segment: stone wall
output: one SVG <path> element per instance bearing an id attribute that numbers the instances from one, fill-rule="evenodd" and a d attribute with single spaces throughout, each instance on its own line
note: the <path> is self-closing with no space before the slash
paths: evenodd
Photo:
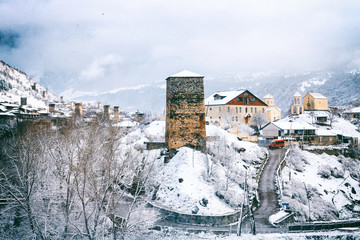
<path id="1" fill-rule="evenodd" d="M 184 146 L 188 146 L 205 152 L 206 146 L 205 114 L 204 99 L 204 94 L 203 77 L 168 77 L 167 82 L 166 117 L 166 132 L 165 141 L 169 150 L 175 149 Z"/>

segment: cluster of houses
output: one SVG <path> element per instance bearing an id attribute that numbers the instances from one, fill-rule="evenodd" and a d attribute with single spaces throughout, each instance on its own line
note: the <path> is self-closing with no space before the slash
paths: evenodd
<path id="1" fill-rule="evenodd" d="M 52 103 L 48 104 L 48 108 L 35 108 L 27 103 L 27 98 L 20 98 L 20 104 L 17 102 L 0 102 L 0 124 L 6 125 L 12 127 L 19 121 L 31 120 L 31 121 L 47 125 L 51 123 L 56 124 L 63 123 L 73 118 L 81 118 L 86 122 L 91 122 L 94 118 L 102 117 L 104 120 L 112 122 L 115 126 L 126 129 L 131 128 L 135 126 L 144 119 L 144 113 L 139 112 L 129 113 L 124 111 L 120 111 L 119 106 L 114 106 L 112 110 L 109 105 L 104 105 L 102 108 L 102 104 L 98 102 L 96 107 L 90 104 L 86 104 L 70 102 L 65 102 L 61 96 L 59 101 L 55 101 Z"/>
<path id="2" fill-rule="evenodd" d="M 237 135 L 243 139 L 256 142 L 259 138 L 250 136 L 248 134 L 233 130 L 240 124 L 245 124 L 251 126 L 262 126 L 259 130 L 260 136 L 264 139 L 268 140 L 277 139 L 284 139 L 296 144 L 330 145 L 339 143 L 340 142 L 358 144 L 358 140 L 349 136 L 343 136 L 341 133 L 327 129 L 317 127 L 317 125 L 322 126 L 327 126 L 331 125 L 331 113 L 328 106 L 328 99 L 320 93 L 308 92 L 303 98 L 299 92 L 294 93 L 290 111 L 289 121 L 277 121 L 281 119 L 281 109 L 275 106 L 274 97 L 269 94 L 267 94 L 261 99 L 246 89 L 239 91 L 217 92 L 205 99 L 206 118 L 207 124 L 217 124 L 223 127 L 228 127 L 230 132 Z M 355 108 L 342 113 L 352 118 L 359 118 L 360 114 L 360 108 Z M 302 114 L 309 114 L 313 120 L 312 125 L 297 118 Z"/>

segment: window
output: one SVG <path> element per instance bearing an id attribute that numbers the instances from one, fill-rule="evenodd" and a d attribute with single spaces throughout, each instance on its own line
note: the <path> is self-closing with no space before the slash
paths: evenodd
<path id="1" fill-rule="evenodd" d="M 241 107 L 239 107 L 239 111 L 241 114 Z"/>
<path id="2" fill-rule="evenodd" d="M 255 102 L 255 98 L 253 97 L 251 97 L 250 100 L 250 102 Z"/>
<path id="3" fill-rule="evenodd" d="M 262 108 L 262 113 L 264 113 L 265 109 L 266 108 Z"/>
<path id="4" fill-rule="evenodd" d="M 267 104 L 269 104 L 269 101 L 267 101 Z"/>
<path id="5" fill-rule="evenodd" d="M 229 106 L 227 110 L 228 110 L 229 113 L 230 111 L 230 107 Z"/>
<path id="6" fill-rule="evenodd" d="M 243 102 L 243 97 L 238 97 L 237 100 L 239 102 Z"/>
<path id="7" fill-rule="evenodd" d="M 232 117 L 232 121 L 234 121 L 234 117 Z"/>
<path id="8" fill-rule="evenodd" d="M 255 109 L 255 114 L 257 112 L 257 108 L 255 106 L 254 111 Z"/>
<path id="9" fill-rule="evenodd" d="M 238 107 L 236 107 L 236 113 L 238 113 Z"/>
<path id="10" fill-rule="evenodd" d="M 221 112 L 221 107 L 219 107 L 219 112 Z"/>
<path id="11" fill-rule="evenodd" d="M 209 108 L 210 112 L 212 109 L 213 108 Z"/>
<path id="12" fill-rule="evenodd" d="M 249 98 L 245 98 L 245 102 L 244 100 L 246 106 L 247 105 L 249 104 Z"/>
<path id="13" fill-rule="evenodd" d="M 221 120 L 221 117 L 219 117 L 219 120 Z"/>
<path id="14" fill-rule="evenodd" d="M 212 119 L 211 115 L 210 118 L 211 119 Z"/>
<path id="15" fill-rule="evenodd" d="M 235 117 L 236 121 L 238 121 L 238 117 L 237 116 Z"/>
<path id="16" fill-rule="evenodd" d="M 251 113 L 253 113 L 253 108 L 251 106 Z"/>
<path id="17" fill-rule="evenodd" d="M 244 94 L 245 99 L 246 98 L 249 96 L 247 92 Z"/>
<path id="18" fill-rule="evenodd" d="M 246 114 L 248 111 L 246 106 L 245 111 Z"/>

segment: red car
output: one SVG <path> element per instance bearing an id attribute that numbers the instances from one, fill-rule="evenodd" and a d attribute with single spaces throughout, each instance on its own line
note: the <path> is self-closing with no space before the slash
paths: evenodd
<path id="1" fill-rule="evenodd" d="M 283 148 L 285 145 L 285 144 L 284 140 L 273 140 L 269 145 L 269 149 Z"/>

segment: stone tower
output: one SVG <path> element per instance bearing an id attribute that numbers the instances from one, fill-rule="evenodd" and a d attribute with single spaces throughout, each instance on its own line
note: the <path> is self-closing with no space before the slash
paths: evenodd
<path id="1" fill-rule="evenodd" d="M 187 146 L 202 151 L 206 151 L 206 138 L 205 117 L 204 94 L 204 85 L 203 80 L 204 76 L 187 71 L 183 71 L 167 78 L 166 119 L 166 128 L 165 141 L 169 151 L 183 146 Z"/>
<path id="2" fill-rule="evenodd" d="M 114 110 L 113 108 L 114 114 L 114 122 L 117 123 L 119 122 L 119 106 L 114 106 Z"/>
<path id="3" fill-rule="evenodd" d="M 104 105 L 104 110 L 103 115 L 105 119 L 106 120 L 110 120 L 110 105 Z"/>
<path id="4" fill-rule="evenodd" d="M 274 105 L 274 97 L 270 94 L 266 94 L 263 98 L 263 99 L 262 101 L 266 103 L 269 107 L 273 107 Z"/>
<path id="5" fill-rule="evenodd" d="M 294 94 L 293 99 L 293 104 L 291 106 L 291 114 L 302 114 L 303 112 L 303 103 L 301 98 L 302 98 L 300 93 L 298 91 Z"/>

